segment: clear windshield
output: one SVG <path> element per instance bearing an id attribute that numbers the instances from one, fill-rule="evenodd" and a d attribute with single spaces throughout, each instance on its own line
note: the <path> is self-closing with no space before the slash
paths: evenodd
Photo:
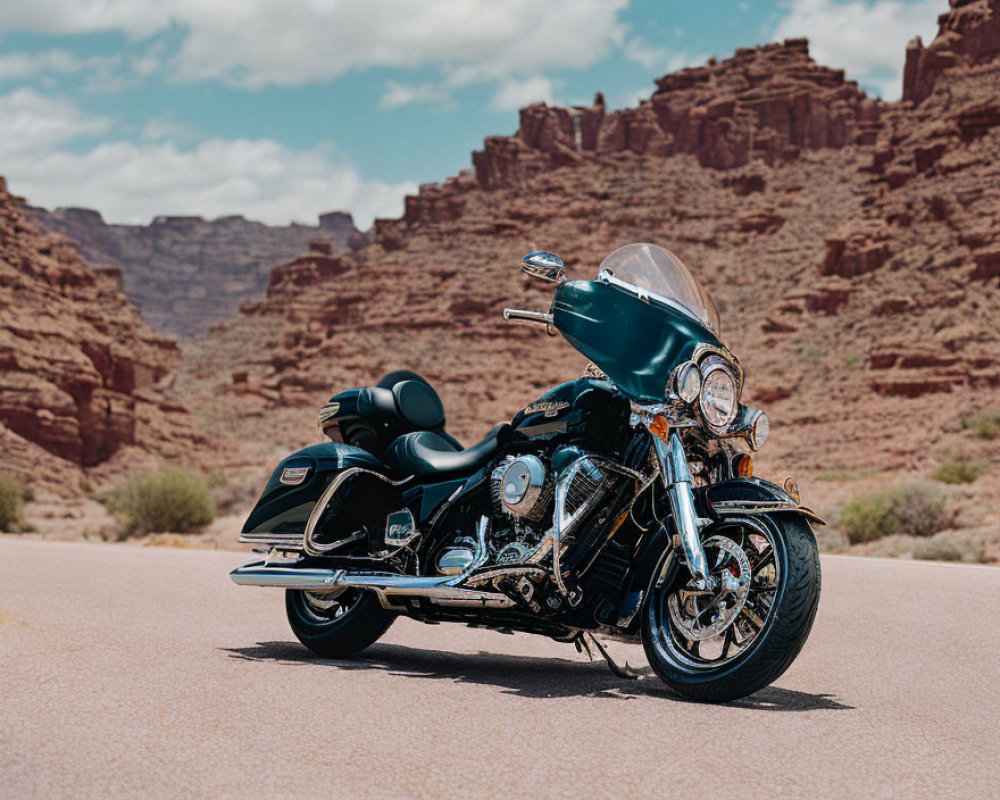
<path id="1" fill-rule="evenodd" d="M 718 337 L 720 333 L 718 313 L 716 307 L 685 265 L 677 256 L 658 246 L 646 243 L 626 245 L 611 253 L 600 265 L 599 279 L 605 279 L 637 292 L 678 307 L 712 330 Z"/>

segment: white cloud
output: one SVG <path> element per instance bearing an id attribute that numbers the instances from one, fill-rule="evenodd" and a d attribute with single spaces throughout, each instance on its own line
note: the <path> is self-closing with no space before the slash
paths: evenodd
<path id="1" fill-rule="evenodd" d="M 186 149 L 171 143 L 108 141 L 89 148 L 72 147 L 77 137 L 108 132 L 109 120 L 88 116 L 64 99 L 45 97 L 27 89 L 0 97 L 0 161 L 14 191 L 27 197 L 31 203 L 49 207 L 75 205 L 97 208 L 111 221 L 144 222 L 159 214 L 200 214 L 210 218 L 235 213 L 270 223 L 286 223 L 291 220 L 314 224 L 320 211 L 342 209 L 352 211 L 359 226 L 367 227 L 375 216 L 400 215 L 403 195 L 417 190 L 412 183 L 391 184 L 363 179 L 351 163 L 338 157 L 329 146 L 303 150 L 291 149 L 271 139 L 205 139 Z"/>
<path id="2" fill-rule="evenodd" d="M 239 0 L 34 0 L 30 3 L 0 4 L 0 32 L 18 30 L 66 34 L 119 30 L 137 39 L 170 29 L 183 31 L 183 39 L 172 66 L 176 80 L 216 79 L 250 89 L 273 85 L 293 85 L 333 79 L 349 71 L 373 67 L 414 67 L 434 63 L 458 82 L 533 75 L 548 69 L 586 66 L 598 62 L 624 41 L 626 26 L 617 17 L 629 0 L 440 0 L 425 2 L 409 0 Z"/>
<path id="3" fill-rule="evenodd" d="M 937 30 L 936 18 L 943 9 L 943 0 L 873 0 L 791 0 L 788 13 L 778 23 L 774 33 L 774 39 L 807 36 L 810 40 L 810 53 L 816 61 L 829 66 L 845 68 L 849 76 L 863 84 L 877 88 L 885 99 L 894 100 L 900 97 L 902 89 L 902 73 L 907 42 L 919 33 L 926 42 L 932 40 Z"/>
<path id="4" fill-rule="evenodd" d="M 175 121 L 168 118 L 155 118 L 147 121 L 141 131 L 141 138 L 148 141 L 162 141 L 169 140 L 176 143 L 185 142 L 193 142 L 199 138 L 199 132 L 196 127 Z"/>
<path id="5" fill-rule="evenodd" d="M 83 136 L 104 134 L 110 129 L 111 123 L 108 119 L 87 115 L 66 99 L 41 95 L 30 89 L 20 89 L 0 97 L 0 162 L 6 171 L 12 159 L 43 153 L 70 140 Z"/>
<path id="6" fill-rule="evenodd" d="M 11 52 L 0 55 L 0 79 L 25 79 L 44 74 L 69 74 L 104 68 L 118 64 L 121 59 L 117 56 L 91 56 L 84 58 L 79 57 L 67 50 L 58 48 L 45 51 L 33 52 Z"/>
<path id="7" fill-rule="evenodd" d="M 490 104 L 490 109 L 496 111 L 514 111 L 532 103 L 543 102 L 552 105 L 554 94 L 554 83 L 551 79 L 540 76 L 534 76 L 523 79 L 508 79 L 500 83 Z"/>
<path id="8" fill-rule="evenodd" d="M 639 37 L 631 37 L 623 48 L 623 54 L 626 59 L 643 67 L 648 70 L 653 70 L 661 67 L 666 63 L 668 56 L 668 50 L 660 47 L 650 46 Z"/>
<path id="9" fill-rule="evenodd" d="M 389 110 L 407 105 L 424 104 L 440 107 L 448 107 L 452 105 L 451 95 L 449 91 L 431 82 L 415 85 L 389 80 L 385 85 L 377 106 L 378 110 Z"/>

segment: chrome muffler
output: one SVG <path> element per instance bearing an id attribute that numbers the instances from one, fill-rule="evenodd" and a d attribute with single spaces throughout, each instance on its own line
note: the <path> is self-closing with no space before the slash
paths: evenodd
<path id="1" fill-rule="evenodd" d="M 393 607 L 392 598 L 419 597 L 440 605 L 503 608 L 514 606 L 514 601 L 500 593 L 467 588 L 460 585 L 485 561 L 488 520 L 484 516 L 477 525 L 477 556 L 461 575 L 427 576 L 407 576 L 394 573 L 352 572 L 346 570 L 317 567 L 303 567 L 293 560 L 256 561 L 233 570 L 229 575 L 235 584 L 279 588 L 325 593 L 351 588 L 374 591 L 384 607 Z"/>

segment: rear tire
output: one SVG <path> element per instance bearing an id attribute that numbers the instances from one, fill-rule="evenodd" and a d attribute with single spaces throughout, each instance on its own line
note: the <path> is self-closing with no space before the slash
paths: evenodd
<path id="1" fill-rule="evenodd" d="M 298 590 L 285 590 L 286 612 L 291 628 L 300 642 L 320 657 L 334 659 L 347 658 L 376 642 L 392 624 L 396 615 L 383 609 L 374 594 L 355 589 L 349 589 L 338 596 L 320 595 Z"/>
<path id="2" fill-rule="evenodd" d="M 709 526 L 702 534 L 702 540 L 726 538 L 746 543 L 750 536 L 737 534 L 741 529 L 772 545 L 771 549 L 750 545 L 750 559 L 775 565 L 752 570 L 751 587 L 764 583 L 770 574 L 776 585 L 769 591 L 765 588 L 760 597 L 765 602 L 753 607 L 754 593 L 762 590 L 752 588 L 746 605 L 726 627 L 704 642 L 690 640 L 676 621 L 685 622 L 678 609 L 684 607 L 669 596 L 682 597 L 690 577 L 685 566 L 675 562 L 669 567 L 663 585 L 651 589 L 642 615 L 642 642 L 651 667 L 668 686 L 683 697 L 697 701 L 726 702 L 753 694 L 779 678 L 800 652 L 810 632 L 818 606 L 821 580 L 817 543 L 807 522 L 797 515 L 785 514 L 729 519 Z M 717 667 L 711 656 L 701 658 L 702 646 L 726 640 L 727 633 L 734 641 L 722 648 Z M 708 614 L 723 614 L 725 610 L 712 612 L 709 599 L 695 597 L 694 609 L 704 608 L 703 616 L 694 615 L 696 621 L 713 619 Z M 711 568 L 728 562 L 721 548 L 708 560 Z M 734 610 L 735 595 L 716 595 L 721 598 Z M 711 626 L 687 629 L 696 636 Z M 767 607 L 766 617 L 761 621 L 762 609 Z M 758 629 L 751 620 L 763 623 Z M 734 563 L 729 571 L 740 570 Z M 736 654 L 726 656 L 732 647 Z"/>

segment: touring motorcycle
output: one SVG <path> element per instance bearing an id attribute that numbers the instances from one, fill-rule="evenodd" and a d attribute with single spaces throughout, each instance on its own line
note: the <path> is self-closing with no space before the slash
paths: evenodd
<path id="1" fill-rule="evenodd" d="M 770 432 L 767 414 L 739 403 L 745 375 L 736 356 L 722 340 L 716 309 L 680 258 L 653 244 L 632 244 L 612 252 L 602 263 L 596 280 L 567 280 L 563 263 L 555 253 L 534 251 L 520 265 L 527 275 L 556 284 L 549 312 L 506 309 L 503 318 L 531 323 L 561 335 L 590 361 L 584 376 L 553 388 L 475 444 L 464 448 L 446 429 L 443 403 L 428 382 L 411 371 L 392 372 L 374 386 L 339 392 L 319 412 L 319 427 L 330 441 L 297 451 L 277 465 L 240 537 L 267 555 L 230 573 L 237 584 L 284 588 L 287 617 L 298 640 L 321 657 L 344 659 L 377 641 L 400 614 L 429 623 L 452 621 L 507 632 L 528 632 L 600 650 L 617 674 L 634 674 L 616 665 L 597 637 L 642 643 L 650 666 L 667 685 L 685 698 L 722 702 L 749 695 L 776 680 L 796 657 L 809 634 L 820 595 L 820 563 L 810 522 L 823 522 L 802 504 L 792 478 L 780 486 L 753 476 L 753 456 Z"/>

